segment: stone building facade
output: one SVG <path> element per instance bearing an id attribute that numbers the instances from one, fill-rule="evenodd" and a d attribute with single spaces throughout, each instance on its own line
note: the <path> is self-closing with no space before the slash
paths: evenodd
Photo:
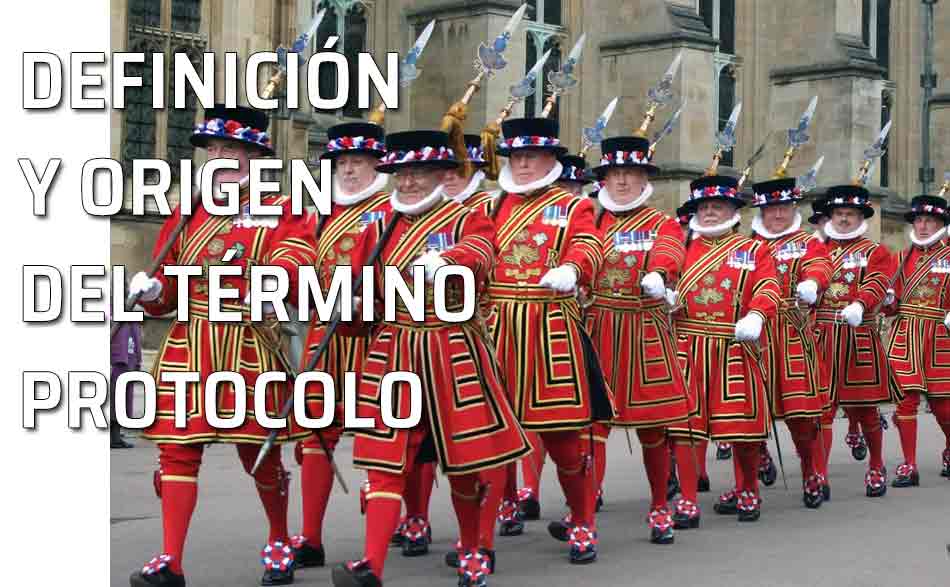
<path id="1" fill-rule="evenodd" d="M 621 98 L 606 135 L 629 133 L 642 119 L 647 92 L 680 50 L 684 65 L 674 83 L 674 104 L 658 112 L 657 129 L 679 100 L 687 103 L 678 125 L 658 149 L 656 159 L 664 171 L 656 183 L 660 205 L 671 211 L 685 196 L 687 184 L 709 164 L 715 137 L 736 101 L 743 104 L 736 145 L 722 171 L 736 174 L 756 148 L 768 138 L 766 154 L 753 171 L 752 180 L 767 178 L 781 159 L 786 129 L 793 126 L 813 94 L 819 98 L 810 141 L 793 160 L 789 173 L 803 173 L 821 154 L 826 157 L 817 188 L 851 181 L 868 146 L 888 119 L 894 121 L 886 157 L 877 164 L 870 186 L 881 213 L 874 217 L 873 233 L 894 247 L 905 246 L 901 213 L 910 197 L 920 193 L 923 37 L 923 3 L 913 0 L 529 0 L 528 16 L 506 52 L 510 65 L 482 88 L 470 105 L 466 131 L 477 132 L 505 105 L 508 87 L 520 79 L 542 49 L 554 48 L 553 68 L 583 32 L 588 35 L 578 75 L 581 83 L 561 99 L 555 113 L 561 124 L 562 141 L 576 152 L 583 128 L 591 125 L 611 98 Z M 331 34 L 340 36 L 336 49 L 350 56 L 370 51 L 380 64 L 386 51 L 405 52 L 428 21 L 436 18 L 435 32 L 419 64 L 423 75 L 400 95 L 400 108 L 387 112 L 386 129 L 435 128 L 449 105 L 459 98 L 474 73 L 471 66 L 477 45 L 494 37 L 523 0 L 112 0 L 112 43 L 114 51 L 215 52 L 235 51 L 242 57 L 289 43 L 321 7 L 329 10 L 316 40 L 319 45 Z M 157 111 L 136 107 L 134 95 L 127 109 L 112 112 L 112 157 L 125 161 L 144 156 L 174 160 L 192 156 L 186 140 L 198 109 Z M 934 69 L 939 75 L 930 106 L 931 163 L 938 184 L 950 163 L 950 82 L 939 73 L 950 71 L 950 33 L 950 1 L 934 5 Z M 308 106 L 294 112 L 277 111 L 271 128 L 279 157 L 316 160 L 326 141 L 326 128 L 338 121 L 366 116 L 350 104 L 336 112 L 314 111 Z M 162 218 L 124 216 L 113 219 L 113 264 L 125 264 L 131 272 L 144 268 Z M 540 92 L 512 114 L 539 112 L 544 89 L 539 81 Z M 600 157 L 596 147 L 587 155 L 590 163 Z"/>

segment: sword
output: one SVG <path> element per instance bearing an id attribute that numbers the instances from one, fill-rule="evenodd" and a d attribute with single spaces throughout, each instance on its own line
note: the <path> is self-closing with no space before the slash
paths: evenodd
<path id="1" fill-rule="evenodd" d="M 615 97 L 606 107 L 602 113 L 595 122 L 593 127 L 584 127 L 582 134 L 582 147 L 579 154 L 583 159 L 590 148 L 604 140 L 603 132 L 606 128 L 616 108 L 619 97 Z"/>
<path id="2" fill-rule="evenodd" d="M 467 105 L 479 88 L 483 80 L 491 77 L 506 67 L 508 63 L 504 58 L 504 53 L 511 38 L 521 21 L 529 4 L 525 3 L 513 14 L 502 31 L 489 46 L 483 42 L 478 45 L 476 59 L 473 64 L 477 74 L 468 84 L 468 88 L 460 102 Z"/>
<path id="3" fill-rule="evenodd" d="M 862 186 L 866 185 L 870 175 L 874 161 L 882 156 L 885 151 L 883 147 L 889 133 L 892 124 L 889 120 L 881 131 L 876 141 L 863 152 L 864 160 L 854 181 L 853 184 L 857 186 Z"/>
<path id="4" fill-rule="evenodd" d="M 645 138 L 649 126 L 655 118 L 657 109 L 672 100 L 672 83 L 681 65 L 683 54 L 681 50 L 676 56 L 656 86 L 652 87 L 648 92 L 648 106 L 644 115 L 644 119 L 639 128 L 633 133 L 637 136 Z"/>
<path id="5" fill-rule="evenodd" d="M 294 42 L 289 50 L 283 46 L 279 46 L 276 50 L 278 61 L 277 69 L 270 79 L 261 95 L 262 98 L 270 98 L 285 78 L 287 73 L 287 57 L 288 53 L 300 53 L 308 47 L 317 29 L 323 20 L 326 10 L 319 11 L 304 32 L 300 34 Z"/>
<path id="6" fill-rule="evenodd" d="M 647 159 L 652 160 L 657 146 L 661 140 L 670 134 L 678 121 L 685 105 L 685 99 L 679 107 L 670 117 L 659 131 L 655 133 L 648 149 Z"/>
<path id="7" fill-rule="evenodd" d="M 402 87 L 408 87 L 421 75 L 421 71 L 416 65 L 419 58 L 422 54 L 432 34 L 436 21 L 432 19 L 424 29 L 399 65 L 399 85 Z M 381 102 L 369 116 L 369 122 L 382 126 L 387 108 L 385 103 Z"/>
<path id="8" fill-rule="evenodd" d="M 787 148 L 782 161 L 775 173 L 773 178 L 781 178 L 786 177 L 786 171 L 789 164 L 800 146 L 806 143 L 810 140 L 807 130 L 813 118 L 817 103 L 817 96 L 814 96 L 805 111 L 801 116 L 797 127 L 793 129 L 788 129 Z"/>
<path id="9" fill-rule="evenodd" d="M 724 128 L 716 136 L 716 151 L 713 158 L 712 164 L 706 172 L 707 176 L 715 175 L 723 154 L 732 150 L 736 143 L 735 130 L 742 107 L 742 103 L 740 101 L 734 108 Z"/>
<path id="10" fill-rule="evenodd" d="M 547 118 L 550 114 L 560 95 L 577 85 L 578 81 L 574 74 L 574 70 L 581 56 L 586 37 L 586 33 L 581 35 L 570 52 L 567 58 L 561 66 L 559 70 L 548 74 L 548 83 L 547 87 L 550 94 L 540 115 L 540 118 Z"/>
<path id="11" fill-rule="evenodd" d="M 762 143 L 754 153 L 748 160 L 738 181 L 737 190 L 740 191 L 751 173 L 756 162 L 761 158 L 773 132 L 770 131 Z"/>

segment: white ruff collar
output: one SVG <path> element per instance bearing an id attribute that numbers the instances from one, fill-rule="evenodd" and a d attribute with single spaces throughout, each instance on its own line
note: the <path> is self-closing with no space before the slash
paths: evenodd
<path id="1" fill-rule="evenodd" d="M 389 177 L 385 174 L 377 173 L 375 178 L 369 186 L 358 192 L 353 194 L 347 194 L 339 184 L 335 177 L 333 181 L 333 192 L 332 199 L 333 203 L 343 206 L 350 206 L 362 202 L 374 194 L 384 189 L 388 182 Z"/>
<path id="2" fill-rule="evenodd" d="M 644 188 L 640 196 L 626 204 L 619 204 L 612 198 L 607 189 L 606 186 L 601 189 L 598 195 L 598 200 L 605 209 L 613 213 L 620 213 L 632 210 L 640 207 L 653 195 L 653 184 L 648 182 Z"/>
<path id="3" fill-rule="evenodd" d="M 846 233 L 839 233 L 834 228 L 831 221 L 829 221 L 825 224 L 824 231 L 827 236 L 832 239 L 842 241 L 852 240 L 860 237 L 864 235 L 868 228 L 866 220 L 863 220 L 860 226 L 852 232 Z"/>
<path id="4" fill-rule="evenodd" d="M 947 228 L 945 227 L 940 229 L 928 238 L 924 239 L 918 239 L 914 232 L 913 227 L 910 227 L 908 231 L 908 237 L 913 244 L 919 247 L 926 248 L 946 236 Z"/>
<path id="5" fill-rule="evenodd" d="M 483 171 L 477 169 L 471 178 L 467 186 L 459 193 L 454 196 L 449 197 L 448 194 L 445 194 L 448 199 L 452 199 L 459 203 L 463 203 L 473 194 L 474 194 L 486 176 Z"/>
<path id="6" fill-rule="evenodd" d="M 421 200 L 414 204 L 406 204 L 400 201 L 398 190 L 394 190 L 391 194 L 390 201 L 393 209 L 403 214 L 414 216 L 420 215 L 430 210 L 444 198 L 443 187 L 440 183 L 431 193 Z"/>
<path id="7" fill-rule="evenodd" d="M 556 181 L 560 176 L 563 170 L 562 164 L 556 161 L 554 166 L 550 172 L 539 180 L 522 185 L 517 184 L 512 176 L 509 164 L 506 164 L 502 169 L 499 175 L 498 182 L 499 186 L 507 193 L 522 194 L 528 194 L 537 190 L 548 187 Z"/>
<path id="8" fill-rule="evenodd" d="M 689 227 L 693 232 L 694 239 L 700 236 L 711 237 L 718 237 L 726 233 L 739 223 L 741 216 L 737 211 L 732 218 L 719 224 L 711 226 L 701 226 L 698 221 L 695 215 L 692 216 L 689 223 Z"/>
<path id="9" fill-rule="evenodd" d="M 800 213 L 796 211 L 793 223 L 786 229 L 777 233 L 771 233 L 763 226 L 760 209 L 753 218 L 751 228 L 757 234 L 768 240 L 773 240 L 796 232 L 800 230 L 802 219 Z"/>

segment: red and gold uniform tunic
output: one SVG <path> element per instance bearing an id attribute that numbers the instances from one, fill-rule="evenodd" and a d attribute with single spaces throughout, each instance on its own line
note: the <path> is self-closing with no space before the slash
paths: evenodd
<path id="1" fill-rule="evenodd" d="M 459 323 L 442 322 L 434 313 L 431 286 L 426 286 L 425 323 L 416 323 L 401 302 L 396 303 L 395 320 L 380 323 L 369 346 L 359 389 L 357 414 L 376 420 L 375 429 L 358 429 L 354 446 L 354 462 L 357 467 L 403 473 L 410 430 L 391 429 L 383 424 L 380 409 L 381 383 L 386 373 L 397 371 L 413 372 L 420 377 L 423 391 L 424 415 L 442 471 L 449 475 L 465 474 L 509 463 L 525 455 L 530 450 L 525 436 L 505 398 L 498 368 L 477 314 L 467 321 Z M 384 292 L 381 266 L 398 266 L 408 277 L 411 264 L 426 250 L 437 250 L 450 265 L 462 265 L 472 269 L 477 284 L 484 281 L 492 263 L 492 223 L 483 213 L 446 200 L 418 216 L 400 215 L 376 265 L 376 296 Z M 379 222 L 364 233 L 353 259 L 357 264 L 368 258 L 370 250 L 384 230 Z M 404 385 L 399 383 L 394 390 L 393 408 L 397 417 L 408 417 L 410 409 L 409 395 Z M 453 276 L 447 285 L 446 302 L 449 311 L 458 311 L 462 304 L 461 280 Z"/>
<path id="2" fill-rule="evenodd" d="M 641 207 L 628 212 L 617 214 L 604 210 L 596 228 L 602 231 L 601 250 L 604 260 L 592 286 L 591 304 L 587 310 L 587 325 L 608 384 L 615 397 L 616 418 L 610 423 L 621 426 L 650 427 L 683 420 L 688 413 L 685 383 L 676 356 L 676 349 L 664 300 L 653 299 L 641 293 L 640 282 L 645 274 L 659 272 L 669 284 L 678 279 L 685 257 L 682 231 L 677 222 L 652 207 Z"/>
<path id="3" fill-rule="evenodd" d="M 879 307 L 884 298 L 891 277 L 896 271 L 894 258 L 886 247 L 863 236 L 846 242 L 829 238 L 827 245 L 831 259 L 832 275 L 831 283 L 820 299 L 817 311 L 818 348 L 827 369 L 832 404 L 846 406 L 872 405 L 891 401 L 888 366 L 877 323 Z M 840 311 L 855 300 L 864 306 L 863 320 L 860 326 L 852 328 L 840 316 Z"/>
<path id="4" fill-rule="evenodd" d="M 360 202 L 349 206 L 334 205 L 330 216 L 323 218 L 313 214 L 309 230 L 315 235 L 318 229 L 315 263 L 321 289 L 325 293 L 329 289 L 336 266 L 350 266 L 356 246 L 367 227 L 379 222 L 386 222 L 391 212 L 388 192 L 379 192 Z M 368 325 L 342 322 L 338 327 L 328 346 L 313 370 L 328 372 L 334 379 L 339 410 L 342 406 L 343 373 L 361 371 L 370 337 Z M 306 365 L 324 337 L 326 325 L 314 321 L 309 331 L 304 354 L 301 359 L 302 366 Z M 319 385 L 310 385 L 306 391 L 308 413 L 314 418 L 323 413 L 323 388 Z M 359 270 L 353 269 L 354 280 Z"/>
<path id="5" fill-rule="evenodd" d="M 488 291 L 491 313 L 489 323 L 510 399 L 519 420 L 526 429 L 539 431 L 576 430 L 587 426 L 593 421 L 588 372 L 583 349 L 580 307 L 573 293 L 560 293 L 537 284 L 548 270 L 565 264 L 575 267 L 579 285 L 589 285 L 602 264 L 602 254 L 594 226 L 594 210 L 592 200 L 574 196 L 553 185 L 532 196 L 505 192 L 487 206 L 488 213 L 494 217 L 496 258 Z"/>
<path id="6" fill-rule="evenodd" d="M 901 392 L 925 393 L 932 397 L 950 398 L 950 333 L 943 323 L 950 306 L 950 248 L 946 240 L 941 240 L 928 247 L 914 246 L 900 254 L 903 269 L 895 284 L 896 297 L 899 301 L 887 349 L 887 356 Z"/>
<path id="7" fill-rule="evenodd" d="M 205 268 L 201 277 L 189 279 L 189 321 L 174 323 L 162 344 L 153 371 L 158 387 L 156 422 L 144 432 L 145 437 L 159 443 L 263 442 L 269 431 L 258 424 L 254 416 L 254 385 L 260 373 L 283 369 L 275 353 L 268 349 L 262 336 L 250 322 L 250 310 L 240 302 L 248 292 L 251 266 L 270 265 L 284 267 L 290 278 L 291 300 L 296 298 L 297 266 L 313 263 L 314 239 L 305 217 L 290 214 L 290 197 L 272 196 L 263 198 L 262 204 L 282 206 L 282 216 L 252 217 L 247 213 L 249 200 L 245 192 L 240 201 L 242 213 L 238 216 L 210 216 L 202 206 L 198 208 L 164 260 L 163 265 L 197 265 Z M 220 371 L 239 372 L 245 380 L 247 417 L 241 427 L 216 430 L 207 423 L 203 385 L 209 374 Z M 207 267 L 213 265 L 240 266 L 243 270 L 242 276 L 222 278 L 222 286 L 239 290 L 238 300 L 222 303 L 222 309 L 243 312 L 242 322 L 209 322 Z M 195 371 L 201 374 L 200 384 L 187 384 L 187 420 L 185 428 L 176 428 L 174 414 L 174 384 L 160 382 L 159 375 L 168 371 Z M 166 278 L 160 270 L 156 275 L 163 285 L 159 300 L 141 304 L 149 314 L 159 315 L 173 311 L 177 304 L 177 279 Z M 286 384 L 272 384 L 267 388 L 266 408 L 269 416 L 276 418 L 291 389 Z M 232 417 L 235 407 L 235 391 L 231 385 L 219 385 L 216 406 L 218 417 Z M 155 246 L 156 253 L 168 239 L 179 218 L 177 209 L 163 226 Z M 277 437 L 281 442 L 303 437 L 310 432 L 299 428 L 288 418 L 288 428 Z"/>
<path id="8" fill-rule="evenodd" d="M 675 326 L 678 339 L 678 353 L 695 413 L 690 419 L 690 428 L 682 422 L 670 427 L 671 435 L 686 436 L 691 430 L 698 438 L 730 441 L 753 441 L 767 439 L 769 422 L 767 384 L 762 367 L 758 341 L 740 342 L 735 339 L 735 323 L 752 312 L 759 313 L 765 325 L 776 316 L 781 301 L 773 259 L 766 245 L 734 232 L 717 238 L 698 237 L 688 244 L 685 264 L 678 286 L 678 305 L 682 307 L 675 315 Z"/>
<path id="9" fill-rule="evenodd" d="M 810 308 L 805 304 L 798 302 L 797 285 L 807 280 L 816 282 L 820 292 L 828 287 L 831 276 L 830 258 L 824 243 L 805 231 L 800 230 L 772 240 L 756 235 L 755 240 L 766 243 L 774 260 L 782 299 L 777 320 L 769 323 L 766 332 L 766 369 L 773 416 L 777 418 L 818 416 L 829 403 L 828 385 L 817 349 Z"/>

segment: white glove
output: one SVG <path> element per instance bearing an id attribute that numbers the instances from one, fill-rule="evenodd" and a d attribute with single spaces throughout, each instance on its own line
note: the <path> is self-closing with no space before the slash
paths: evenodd
<path id="1" fill-rule="evenodd" d="M 762 317 L 756 313 L 750 313 L 738 321 L 735 326 L 735 336 L 737 340 L 742 342 L 749 341 L 753 341 L 759 339 L 763 323 Z"/>
<path id="2" fill-rule="evenodd" d="M 862 323 L 864 308 L 859 302 L 852 302 L 841 311 L 843 319 L 852 327 L 857 327 Z"/>
<path id="3" fill-rule="evenodd" d="M 130 282 L 129 291 L 130 296 L 139 296 L 140 301 L 148 302 L 152 302 L 158 299 L 162 290 L 162 284 L 158 279 L 149 277 L 145 272 L 138 272 L 132 278 Z"/>
<path id="4" fill-rule="evenodd" d="M 815 303 L 817 299 L 818 285 L 814 280 L 809 279 L 799 283 L 796 289 L 799 300 L 800 300 L 806 304 L 811 305 Z"/>
<path id="5" fill-rule="evenodd" d="M 432 251 L 428 251 L 417 258 L 413 265 L 419 265 L 424 266 L 425 278 L 428 283 L 432 283 L 435 278 L 435 274 L 438 269 L 444 266 L 448 265 L 448 263 L 438 252 Z"/>
<path id="6" fill-rule="evenodd" d="M 678 299 L 678 291 L 666 288 L 664 297 L 668 305 L 672 308 L 676 306 Z"/>
<path id="7" fill-rule="evenodd" d="M 944 323 L 947 328 L 950 329 L 950 313 L 949 311 L 945 317 L 944 322 Z"/>
<path id="8" fill-rule="evenodd" d="M 654 299 L 660 299 L 664 297 L 666 290 L 663 278 L 658 272 L 650 272 L 643 277 L 640 284 L 643 291 L 650 297 Z"/>
<path id="9" fill-rule="evenodd" d="M 546 272 L 539 281 L 539 285 L 546 287 L 559 292 L 570 292 L 576 289 L 578 276 L 576 271 L 571 265 L 562 265 Z"/>
<path id="10" fill-rule="evenodd" d="M 888 289 L 884 298 L 883 303 L 884 306 L 888 306 L 892 305 L 896 301 L 895 292 L 893 289 Z"/>

